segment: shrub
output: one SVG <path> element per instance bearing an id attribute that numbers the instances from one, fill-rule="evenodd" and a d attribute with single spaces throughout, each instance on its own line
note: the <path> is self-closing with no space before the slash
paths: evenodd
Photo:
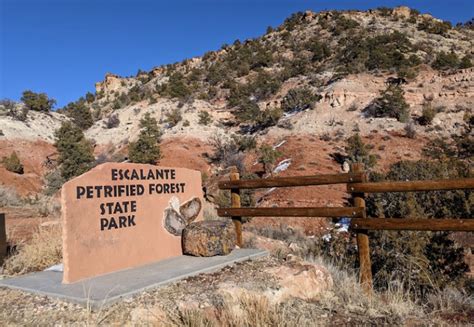
<path id="1" fill-rule="evenodd" d="M 444 35 L 452 28 L 451 23 L 445 21 L 441 22 L 430 19 L 425 18 L 418 24 L 417 29 L 421 31 L 425 31 L 428 33 L 435 34 Z"/>
<path id="2" fill-rule="evenodd" d="M 439 70 L 448 69 L 454 69 L 458 68 L 459 64 L 459 59 L 457 55 L 453 52 L 447 53 L 443 51 L 442 51 L 437 54 L 437 55 L 433 63 L 432 62 L 432 67 Z"/>
<path id="3" fill-rule="evenodd" d="M 338 14 L 334 15 L 335 19 L 335 24 L 332 30 L 332 31 L 335 35 L 339 35 L 344 31 L 346 31 L 355 28 L 359 26 L 358 22 L 350 18 L 346 18 L 343 14 L 337 13 Z"/>
<path id="4" fill-rule="evenodd" d="M 16 120 L 22 121 L 26 121 L 29 109 L 25 105 L 20 108 L 17 105 L 14 101 L 7 99 L 2 99 L 4 100 L 0 100 L 0 106 L 4 108 L 4 110 L 6 110 L 8 116 L 9 116 Z"/>
<path id="5" fill-rule="evenodd" d="M 247 99 L 241 102 L 233 113 L 236 118 L 241 122 L 251 122 L 255 121 L 257 117 L 259 117 L 260 113 L 260 109 L 257 103 L 254 101 Z"/>
<path id="6" fill-rule="evenodd" d="M 177 125 L 182 119 L 182 115 L 180 109 L 178 108 L 176 108 L 170 111 L 165 114 L 165 122 L 169 125 L 167 126 L 171 128 Z"/>
<path id="7" fill-rule="evenodd" d="M 283 111 L 279 108 L 269 108 L 267 109 L 259 112 L 259 114 L 255 122 L 257 129 L 263 129 L 268 127 L 277 125 L 280 119 L 283 115 Z"/>
<path id="8" fill-rule="evenodd" d="M 24 168 L 20 161 L 20 160 L 15 151 L 13 151 L 9 157 L 4 157 L 2 161 L 2 162 L 4 166 L 8 171 L 13 172 L 19 174 L 23 174 L 24 172 Z"/>
<path id="9" fill-rule="evenodd" d="M 56 100 L 48 98 L 47 93 L 36 93 L 29 90 L 25 90 L 22 95 L 21 100 L 29 110 L 33 110 L 37 111 L 48 112 L 53 108 L 56 103 Z"/>
<path id="10" fill-rule="evenodd" d="M 109 116 L 106 122 L 106 128 L 109 129 L 115 128 L 119 126 L 120 124 L 120 120 L 116 114 L 113 114 Z"/>
<path id="11" fill-rule="evenodd" d="M 238 150 L 243 152 L 251 150 L 256 148 L 256 138 L 253 136 L 248 136 L 242 135 L 244 136 L 235 135 L 235 134 L 231 136 L 232 143 L 235 144 L 235 145 Z"/>
<path id="12" fill-rule="evenodd" d="M 76 176 L 83 174 L 93 167 L 94 162 L 93 149 L 91 143 L 85 137 L 81 129 L 71 122 L 63 122 L 60 128 L 54 132 L 56 140 L 55 145 L 59 154 L 58 161 L 60 168 L 62 178 L 66 181 Z"/>
<path id="13" fill-rule="evenodd" d="M 328 45 L 325 43 L 320 42 L 317 38 L 312 38 L 305 46 L 306 49 L 312 52 L 312 60 L 313 62 L 320 61 L 330 56 L 331 55 L 331 51 Z"/>
<path id="14" fill-rule="evenodd" d="M 282 26 L 288 31 L 292 31 L 294 29 L 302 22 L 304 17 L 304 13 L 302 12 L 298 12 L 290 15 L 290 17 L 286 18 Z"/>
<path id="15" fill-rule="evenodd" d="M 342 47 L 338 55 L 339 60 L 345 67 L 348 72 L 356 72 L 362 70 L 362 66 L 369 70 L 378 69 L 390 69 L 394 68 L 398 70 L 407 66 L 413 66 L 419 63 L 419 60 L 413 60 L 418 57 L 405 58 L 405 54 L 409 53 L 414 48 L 405 33 L 396 31 L 389 34 L 378 35 L 373 37 L 366 37 L 362 35 L 349 36 L 341 41 Z"/>
<path id="16" fill-rule="evenodd" d="M 87 92 L 85 98 L 88 103 L 90 103 L 94 102 L 95 98 L 94 94 L 90 93 L 92 92 Z"/>
<path id="17" fill-rule="evenodd" d="M 426 126 L 431 124 L 434 118 L 437 113 L 435 109 L 432 106 L 431 102 L 426 102 L 423 104 L 422 111 L 422 115 L 419 119 L 420 126 L 421 125 Z"/>
<path id="18" fill-rule="evenodd" d="M 155 164 L 159 160 L 160 156 L 160 149 L 158 144 L 160 141 L 162 133 L 158 126 L 156 119 L 151 117 L 149 113 L 146 113 L 144 117 L 140 121 L 140 126 L 141 130 L 137 141 L 130 143 L 129 148 L 129 158 L 131 162 L 136 163 L 142 163 Z"/>
<path id="19" fill-rule="evenodd" d="M 62 176 L 60 169 L 56 169 L 49 172 L 49 173 L 45 175 L 46 187 L 44 191 L 44 192 L 47 196 L 51 196 L 55 194 L 58 190 L 60 190 L 62 186 L 65 182 L 66 181 Z"/>
<path id="20" fill-rule="evenodd" d="M 295 111 L 300 111 L 313 108 L 315 102 L 321 99 L 321 96 L 313 94 L 308 88 L 304 87 L 302 88 L 298 88 L 290 89 L 286 95 L 283 99 L 281 105 L 282 109 L 286 112 Z"/>
<path id="21" fill-rule="evenodd" d="M 20 196 L 16 191 L 16 190 L 9 187 L 6 187 L 2 185 L 0 185 L 0 206 L 1 208 L 9 206 L 22 206 L 23 202 Z"/>
<path id="22" fill-rule="evenodd" d="M 225 163 L 226 158 L 235 157 L 240 153 L 256 148 L 256 140 L 254 136 L 239 136 L 234 134 L 229 138 L 227 138 L 222 135 L 214 134 L 210 139 L 210 143 L 214 149 L 214 152 L 212 156 L 213 161 L 221 163 Z M 239 169 L 242 173 L 244 171 Z M 242 160 L 242 166 L 243 164 L 243 157 Z M 241 168 L 244 169 L 243 165 Z"/>
<path id="23" fill-rule="evenodd" d="M 121 102 L 117 99 L 116 99 L 113 104 L 112 107 L 113 110 L 117 110 L 121 108 L 122 106 Z"/>
<path id="24" fill-rule="evenodd" d="M 78 100 L 80 101 L 70 103 L 65 107 L 65 111 L 68 116 L 71 117 L 74 123 L 83 130 L 90 128 L 93 124 L 93 120 L 92 115 L 90 109 L 86 105 L 84 100 Z"/>
<path id="25" fill-rule="evenodd" d="M 199 124 L 202 125 L 209 125 L 212 121 L 212 116 L 206 111 L 200 111 L 198 115 L 199 119 Z"/>
<path id="26" fill-rule="evenodd" d="M 165 84 L 162 93 L 171 97 L 172 98 L 184 98 L 188 97 L 191 93 L 190 89 L 187 87 L 186 82 L 184 77 L 181 73 L 177 72 L 176 72 L 171 75 L 167 84 Z"/>
<path id="27" fill-rule="evenodd" d="M 27 243 L 20 245 L 14 254 L 5 261 L 4 268 L 6 273 L 10 275 L 23 274 L 35 271 L 41 271 L 53 265 L 61 262 L 62 258 L 62 239 L 61 235 L 62 231 L 61 226 L 57 225 L 47 229 L 41 230 L 33 234 L 31 241 Z"/>
<path id="28" fill-rule="evenodd" d="M 473 66 L 471 61 L 470 56 L 466 55 L 461 59 L 459 66 L 460 70 L 461 69 L 471 68 Z"/>
<path id="29" fill-rule="evenodd" d="M 266 144 L 262 144 L 258 149 L 259 156 L 258 157 L 258 162 L 262 164 L 263 164 L 264 172 L 272 174 L 273 172 L 273 167 L 276 161 L 281 154 L 278 150 L 276 150 L 271 146 Z"/>
<path id="30" fill-rule="evenodd" d="M 268 98 L 272 95 L 276 93 L 280 87 L 281 83 L 279 80 L 270 74 L 264 71 L 258 73 L 256 78 L 252 81 L 248 87 L 251 91 L 252 96 L 258 101 L 260 100 L 264 100 Z"/>
<path id="31" fill-rule="evenodd" d="M 375 275 L 376 286 L 383 288 L 388 288 L 390 279 L 397 278 L 405 282 L 407 287 L 412 288 L 415 293 L 423 296 L 428 289 L 453 285 L 459 285 L 464 282 L 464 275 L 468 268 L 463 259 L 463 250 L 455 246 L 448 233 L 410 232 L 375 232 L 370 234 L 372 254 L 372 268 Z M 373 194 L 366 198 L 367 214 L 371 217 L 420 218 L 424 217 L 431 218 L 452 217 L 467 218 L 472 216 L 471 208 L 472 191 L 437 191 L 435 192 L 398 193 L 387 193 Z M 458 161 L 438 161 L 432 162 L 424 160 L 415 162 L 405 161 L 393 164 L 387 174 L 372 175 L 372 180 L 389 180 L 398 181 L 449 178 L 460 178 L 469 176 L 469 166 Z"/>
<path id="32" fill-rule="evenodd" d="M 357 133 L 350 137 L 346 141 L 345 150 L 349 161 L 353 163 L 364 163 L 365 169 L 369 169 L 375 166 L 376 162 L 376 156 L 370 153 L 369 146 L 364 143 L 362 139 L 358 133 Z"/>
<path id="33" fill-rule="evenodd" d="M 406 136 L 407 137 L 412 139 L 416 138 L 416 131 L 415 126 L 413 122 L 414 121 L 409 121 L 405 126 L 404 128 Z"/>
<path id="34" fill-rule="evenodd" d="M 395 118 L 401 122 L 406 122 L 409 117 L 409 106 L 406 102 L 404 98 L 404 94 L 403 90 L 400 86 L 394 85 L 389 85 L 385 90 L 381 92 L 380 96 L 371 103 L 365 110 L 368 115 L 374 117 L 388 117 Z"/>
<path id="35" fill-rule="evenodd" d="M 472 115 L 467 115 L 463 131 L 458 135 L 452 135 L 451 141 L 444 138 L 439 138 L 429 141 L 423 150 L 424 155 L 436 159 L 456 158 L 463 160 L 471 160 L 474 155 L 474 139 L 473 132 L 474 120 Z"/>

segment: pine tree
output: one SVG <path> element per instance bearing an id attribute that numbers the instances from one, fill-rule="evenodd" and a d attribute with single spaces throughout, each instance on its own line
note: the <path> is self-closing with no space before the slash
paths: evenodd
<path id="1" fill-rule="evenodd" d="M 140 126 L 141 130 L 137 141 L 130 143 L 129 148 L 129 158 L 131 162 L 138 163 L 142 163 L 155 164 L 159 160 L 160 156 L 160 149 L 158 144 L 162 135 L 162 133 L 157 123 L 156 119 L 151 117 L 148 112 L 140 121 Z"/>
<path id="2" fill-rule="evenodd" d="M 55 145 L 59 153 L 58 162 L 63 179 L 68 180 L 76 176 L 83 174 L 93 167 L 94 162 L 93 149 L 91 144 L 85 137 L 81 129 L 71 122 L 64 122 L 61 126 L 55 133 L 56 141 Z"/>

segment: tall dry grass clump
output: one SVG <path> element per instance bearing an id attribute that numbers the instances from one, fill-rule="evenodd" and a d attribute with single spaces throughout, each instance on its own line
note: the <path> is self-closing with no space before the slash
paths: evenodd
<path id="1" fill-rule="evenodd" d="M 14 254 L 5 261 L 4 268 L 4 273 L 11 275 L 23 274 L 34 271 L 39 271 L 56 264 L 60 263 L 62 259 L 62 244 L 61 225 L 54 225 L 46 228 L 40 229 L 35 233 L 30 241 L 18 245 Z"/>

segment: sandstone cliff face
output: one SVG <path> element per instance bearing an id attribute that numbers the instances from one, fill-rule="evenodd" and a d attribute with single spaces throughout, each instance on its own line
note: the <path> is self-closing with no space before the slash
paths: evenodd
<path id="1" fill-rule="evenodd" d="M 117 75 L 110 73 L 106 73 L 104 81 L 98 82 L 95 84 L 96 93 L 109 93 L 114 92 L 120 89 L 121 88 L 121 84 L 122 78 Z"/>

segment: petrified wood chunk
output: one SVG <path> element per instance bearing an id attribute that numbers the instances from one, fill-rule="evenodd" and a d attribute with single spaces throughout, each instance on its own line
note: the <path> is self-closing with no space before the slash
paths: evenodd
<path id="1" fill-rule="evenodd" d="M 234 224 L 230 221 L 208 220 L 210 221 L 200 221 L 192 223 L 183 230 L 182 242 L 183 246 L 183 253 L 189 255 L 207 257 L 219 255 L 227 255 L 235 248 L 236 237 Z"/>
<path id="2" fill-rule="evenodd" d="M 186 223 L 182 216 L 174 209 L 170 207 L 164 210 L 164 226 L 166 230 L 170 233 L 174 235 L 179 236 L 181 235 L 183 230 L 186 225 Z"/>
<path id="3" fill-rule="evenodd" d="M 194 221 L 197 217 L 202 207 L 201 200 L 196 197 L 184 203 L 180 206 L 180 212 L 182 216 L 186 222 L 188 224 Z"/>

